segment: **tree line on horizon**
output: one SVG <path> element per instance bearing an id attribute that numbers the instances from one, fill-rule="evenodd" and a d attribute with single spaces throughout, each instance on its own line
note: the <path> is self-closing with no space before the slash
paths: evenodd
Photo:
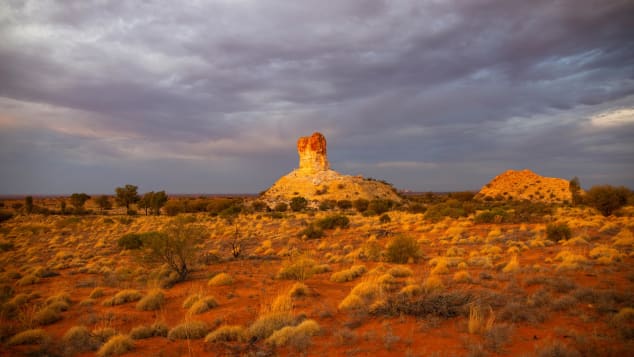
<path id="1" fill-rule="evenodd" d="M 169 197 L 165 190 L 147 192 L 142 195 L 138 193 L 138 186 L 127 184 L 114 189 L 114 196 L 104 195 L 93 197 L 85 193 L 74 193 L 60 201 L 58 210 L 36 205 L 32 196 L 26 196 L 23 202 L 14 202 L 11 207 L 17 212 L 27 214 L 72 214 L 79 215 L 96 213 L 84 207 L 87 202 L 92 199 L 101 214 L 107 214 L 115 204 L 119 207 L 124 208 L 127 215 L 137 215 L 139 210 L 143 210 L 146 215 L 159 215 L 163 213 L 170 216 L 186 213 L 206 212 L 213 216 L 231 217 L 241 213 L 268 212 L 278 217 L 286 211 L 298 212 L 310 210 L 308 201 L 303 197 L 295 197 L 288 202 L 279 202 L 272 207 L 257 199 L 252 200 L 248 206 L 242 198 L 229 197 L 174 199 Z M 481 211 L 479 220 L 484 223 L 496 220 L 511 222 L 525 219 L 522 215 L 533 215 L 542 216 L 549 213 L 551 205 L 535 202 L 493 200 L 479 201 L 474 198 L 475 193 L 466 191 L 443 194 L 429 193 L 406 196 L 404 204 L 382 199 L 368 200 L 323 200 L 318 203 L 317 210 L 325 211 L 338 209 L 344 211 L 352 209 L 366 216 L 381 215 L 391 210 L 405 210 L 415 213 L 425 214 L 425 218 L 436 221 L 446 217 L 454 218 L 465 217 L 476 211 Z M 574 206 L 583 205 L 595 208 L 604 216 L 615 214 L 622 206 L 634 204 L 634 195 L 631 190 L 623 186 L 599 185 L 591 187 L 588 191 L 583 192 L 578 178 L 574 177 L 569 183 L 572 201 L 563 203 Z M 519 217 L 509 218 L 507 214 L 500 214 L 511 204 Z M 0 212 L 0 218 L 7 219 L 11 214 L 7 212 Z M 0 209 L 4 208 L 4 202 L 0 202 Z"/>

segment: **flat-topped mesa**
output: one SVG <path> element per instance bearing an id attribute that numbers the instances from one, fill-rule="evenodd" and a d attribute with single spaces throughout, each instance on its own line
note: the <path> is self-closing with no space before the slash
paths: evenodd
<path id="1" fill-rule="evenodd" d="M 327 145 L 325 137 L 320 132 L 315 132 L 309 137 L 300 137 L 297 143 L 297 147 L 299 158 L 299 170 L 303 173 L 316 173 L 316 172 L 329 170 L 329 163 L 327 157 Z"/>

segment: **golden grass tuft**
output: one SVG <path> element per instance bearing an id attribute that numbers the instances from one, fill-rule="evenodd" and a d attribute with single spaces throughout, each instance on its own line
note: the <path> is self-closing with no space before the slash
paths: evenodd
<path id="1" fill-rule="evenodd" d="M 289 291 L 290 296 L 296 298 L 305 296 L 309 296 L 310 290 L 304 283 L 298 282 L 293 285 Z"/>
<path id="2" fill-rule="evenodd" d="M 200 339 L 204 337 L 209 331 L 208 325 L 202 321 L 186 321 L 172 328 L 169 332 L 167 336 L 170 340 L 191 339 Z"/>
<path id="3" fill-rule="evenodd" d="M 41 329 L 31 329 L 29 330 L 23 331 L 11 337 L 7 343 L 8 346 L 22 345 L 45 344 L 50 341 L 50 337 L 45 330 Z"/>
<path id="4" fill-rule="evenodd" d="M 221 273 L 216 275 L 208 281 L 208 285 L 211 286 L 218 286 L 231 285 L 233 282 L 233 277 L 230 275 L 226 273 Z"/>
<path id="5" fill-rule="evenodd" d="M 408 277 L 413 275 L 413 272 L 409 267 L 405 266 L 394 266 L 387 271 L 387 273 L 394 277 L 399 278 L 404 277 Z"/>
<path id="6" fill-rule="evenodd" d="M 103 304 L 105 306 L 114 306 L 136 301 L 140 300 L 143 296 L 138 290 L 131 289 L 127 289 L 119 292 L 113 297 L 110 299 L 106 299 Z"/>
<path id="7" fill-rule="evenodd" d="M 114 356 L 123 354 L 134 349 L 134 342 L 130 336 L 126 335 L 119 334 L 111 337 L 97 352 L 97 356 L 102 357 Z"/>
<path id="8" fill-rule="evenodd" d="M 414 283 L 404 286 L 399 292 L 399 294 L 403 296 L 411 298 L 422 294 L 424 292 L 423 291 L 422 287 L 418 284 L 412 284 Z"/>
<path id="9" fill-rule="evenodd" d="M 472 281 L 472 279 L 468 271 L 459 271 L 453 274 L 453 281 L 459 283 L 471 283 Z"/>
<path id="10" fill-rule="evenodd" d="M 226 325 L 218 328 L 212 332 L 207 335 L 204 340 L 205 343 L 228 342 L 234 341 L 241 342 L 246 341 L 247 337 L 247 330 L 243 326 L 237 325 Z"/>
<path id="11" fill-rule="evenodd" d="M 74 355 L 83 352 L 92 351 L 90 350 L 96 349 L 97 345 L 96 340 L 92 336 L 91 332 L 87 327 L 82 325 L 83 326 L 74 326 L 69 329 L 64 335 L 62 339 L 63 344 L 64 348 L 65 354 L 70 355 Z"/>
<path id="12" fill-rule="evenodd" d="M 151 311 L 160 309 L 164 305 L 165 301 L 165 296 L 162 290 L 156 289 L 149 292 L 140 300 L 138 302 L 136 306 L 136 310 L 147 311 Z"/>
<path id="13" fill-rule="evenodd" d="M 317 265 L 316 261 L 310 258 L 303 256 L 298 256 L 284 262 L 277 275 L 277 279 L 294 280 L 298 280 L 302 281 L 308 278 L 314 274 L 314 269 Z"/>
<path id="14" fill-rule="evenodd" d="M 274 332 L 266 341 L 270 345 L 278 347 L 283 346 L 292 341 L 302 340 L 319 333 L 321 329 L 318 323 L 313 320 L 306 320 L 296 326 L 286 326 Z"/>
<path id="15" fill-rule="evenodd" d="M 422 287 L 424 291 L 428 293 L 434 291 L 443 290 L 444 286 L 443 282 L 441 278 L 435 275 L 431 275 L 423 282 Z"/>
<path id="16" fill-rule="evenodd" d="M 348 269 L 341 271 L 333 273 L 330 278 L 330 281 L 335 282 L 345 282 L 352 281 L 366 272 L 366 267 L 363 265 L 355 265 Z"/>
<path id="17" fill-rule="evenodd" d="M 191 305 L 188 311 L 189 314 L 200 314 L 209 311 L 209 310 L 218 306 L 218 304 L 214 297 L 210 296 L 206 296 L 199 299 Z"/>
<path id="18" fill-rule="evenodd" d="M 517 255 L 514 255 L 504 268 L 501 270 L 505 273 L 511 273 L 519 271 L 520 267 Z"/>
<path id="19" fill-rule="evenodd" d="M 131 338 L 136 340 L 140 339 L 144 339 L 159 336 L 166 337 L 168 333 L 168 328 L 165 324 L 157 322 L 151 325 L 143 325 L 135 327 L 131 330 L 129 334 Z"/>

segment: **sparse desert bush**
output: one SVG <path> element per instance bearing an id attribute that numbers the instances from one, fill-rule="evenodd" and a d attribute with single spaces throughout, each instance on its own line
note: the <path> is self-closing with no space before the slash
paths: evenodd
<path id="1" fill-rule="evenodd" d="M 304 237 L 307 239 L 315 239 L 322 238 L 324 235 L 324 231 L 320 228 L 313 224 L 310 224 L 308 227 L 300 231 L 298 234 L 299 237 Z"/>
<path id="2" fill-rule="evenodd" d="M 298 282 L 293 285 L 289 291 L 290 296 L 295 298 L 299 297 L 308 296 L 310 292 L 310 290 L 304 283 Z"/>
<path id="3" fill-rule="evenodd" d="M 138 290 L 131 289 L 127 289 L 119 292 L 113 297 L 110 299 L 106 299 L 103 304 L 105 306 L 114 306 L 136 301 L 140 300 L 143 296 Z"/>
<path id="4" fill-rule="evenodd" d="M 176 326 L 170 330 L 167 336 L 170 340 L 183 339 L 199 339 L 204 337 L 209 331 L 209 327 L 205 322 L 201 321 L 187 321 Z"/>
<path id="5" fill-rule="evenodd" d="M 214 297 L 208 296 L 207 297 L 203 297 L 199 299 L 194 303 L 191 306 L 188 311 L 189 314 L 200 314 L 218 306 L 218 304 Z"/>
<path id="6" fill-rule="evenodd" d="M 158 290 L 152 290 L 137 303 L 136 308 L 137 310 L 148 311 L 157 310 L 161 308 L 165 302 L 165 296 L 162 291 L 157 289 Z"/>
<path id="7" fill-rule="evenodd" d="M 119 355 L 125 353 L 134 349 L 134 342 L 131 337 L 127 335 L 123 335 L 119 334 L 112 337 L 97 351 L 97 356 L 101 357 L 114 356 Z"/>
<path id="8" fill-rule="evenodd" d="M 604 185 L 602 186 L 594 186 L 586 192 L 583 198 L 583 202 L 588 205 L 595 208 L 603 215 L 607 217 L 623 206 L 628 203 L 628 198 L 632 195 L 631 191 L 625 187 L 615 187 L 608 185 Z"/>
<path id="9" fill-rule="evenodd" d="M 513 332 L 513 326 L 506 324 L 495 324 L 484 332 L 485 347 L 490 350 L 497 353 L 501 353 L 504 351 L 504 347 L 509 343 Z"/>
<path id="10" fill-rule="evenodd" d="M 85 326 L 73 326 L 65 333 L 62 339 L 65 354 L 70 355 L 74 355 L 78 353 L 90 351 L 95 350 L 98 346 L 97 341 L 93 338 L 89 329 Z"/>
<path id="11" fill-rule="evenodd" d="M 620 309 L 618 313 L 614 315 L 610 322 L 612 326 L 616 329 L 620 337 L 626 340 L 634 338 L 634 308 L 628 307 Z"/>
<path id="12" fill-rule="evenodd" d="M 50 336 L 42 329 L 31 329 L 29 330 L 23 331 L 15 335 L 8 340 L 7 345 L 11 346 L 20 345 L 45 344 L 50 341 Z"/>
<path id="13" fill-rule="evenodd" d="M 209 286 L 216 286 L 231 285 L 233 282 L 233 277 L 230 275 L 226 273 L 219 273 L 209 280 L 208 283 Z"/>
<path id="14" fill-rule="evenodd" d="M 279 279 L 294 280 L 298 280 L 302 281 L 308 278 L 314 274 L 314 269 L 317 265 L 316 261 L 310 258 L 303 256 L 297 256 L 299 257 L 294 257 L 284 263 L 278 272 L 277 277 Z"/>
<path id="15" fill-rule="evenodd" d="M 520 267 L 517 255 L 514 255 L 511 259 L 504 267 L 502 270 L 505 273 L 510 273 L 518 271 Z"/>
<path id="16" fill-rule="evenodd" d="M 412 276 L 413 272 L 409 267 L 405 266 L 395 266 L 390 268 L 387 272 L 389 274 L 394 277 L 399 278 Z"/>
<path id="17" fill-rule="evenodd" d="M 246 341 L 247 333 L 246 329 L 242 326 L 238 325 L 224 325 L 211 332 L 205 337 L 205 343 L 226 342 L 235 341 L 242 342 Z"/>
<path id="18" fill-rule="evenodd" d="M 339 228 L 348 228 L 350 221 L 348 217 L 344 215 L 333 215 L 322 218 L 315 223 L 320 229 L 325 230 Z"/>
<path id="19" fill-rule="evenodd" d="M 92 331 L 92 335 L 95 339 L 97 344 L 100 345 L 104 343 L 109 340 L 112 336 L 116 335 L 117 333 L 115 329 L 110 327 L 105 327 L 101 328 L 95 329 Z"/>
<path id="20" fill-rule="evenodd" d="M 547 225 L 546 231 L 548 239 L 553 241 L 566 240 L 570 239 L 572 234 L 571 230 L 566 223 L 553 223 Z"/>
<path id="21" fill-rule="evenodd" d="M 62 319 L 60 311 L 54 307 L 46 306 L 41 309 L 35 313 L 34 318 L 35 322 L 41 325 L 48 325 L 56 322 Z"/>
<path id="22" fill-rule="evenodd" d="M 473 300 L 473 296 L 466 292 L 461 291 L 443 292 L 433 292 L 424 294 L 412 299 L 406 298 L 399 295 L 389 297 L 384 304 L 374 311 L 375 315 L 398 316 L 402 314 L 417 317 L 425 317 L 429 315 L 445 318 L 449 318 L 459 316 L 467 316 L 469 310 L 469 306 Z"/>
<path id="23" fill-rule="evenodd" d="M 93 299 L 99 298 L 104 296 L 104 289 L 100 287 L 97 287 L 92 290 L 89 296 L 92 300 Z"/>
<path id="24" fill-rule="evenodd" d="M 393 263 L 407 263 L 410 261 L 415 261 L 419 259 L 421 255 L 420 247 L 416 239 L 412 237 L 403 235 L 397 235 L 387 244 L 386 251 L 386 260 Z"/>
<path id="25" fill-rule="evenodd" d="M 306 344 L 307 343 L 306 339 L 320 332 L 320 326 L 315 320 L 306 320 L 296 326 L 286 326 L 274 332 L 265 342 L 277 347 L 289 344 L 296 345 Z"/>
<path id="26" fill-rule="evenodd" d="M 271 334 L 285 326 L 291 325 L 294 321 L 294 319 L 291 313 L 287 311 L 283 312 L 274 312 L 262 315 L 247 329 L 250 336 L 260 339 L 268 338 Z"/>
<path id="27" fill-rule="evenodd" d="M 444 289 L 444 285 L 442 279 L 439 277 L 435 275 L 431 275 L 424 281 L 422 286 L 425 292 L 429 293 L 434 291 L 438 291 Z"/>
<path id="28" fill-rule="evenodd" d="M 151 325 L 144 325 L 138 326 L 132 329 L 129 334 L 131 338 L 136 340 L 143 339 L 160 336 L 161 337 L 166 337 L 168 333 L 168 328 L 165 324 L 161 323 L 155 323 Z"/>
<path id="29" fill-rule="evenodd" d="M 117 241 L 118 246 L 123 249 L 128 250 L 134 250 L 142 248 L 143 243 L 141 238 L 141 234 L 133 233 L 129 233 L 124 235 L 120 238 Z"/>
<path id="30" fill-rule="evenodd" d="M 353 280 L 361 275 L 366 272 L 366 267 L 363 265 L 356 265 L 348 269 L 338 272 L 336 272 L 331 275 L 330 280 L 334 282 L 345 282 Z"/>

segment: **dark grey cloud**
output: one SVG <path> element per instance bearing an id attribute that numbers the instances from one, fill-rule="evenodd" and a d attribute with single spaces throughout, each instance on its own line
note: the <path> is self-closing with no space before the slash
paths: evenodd
<path id="1" fill-rule="evenodd" d="M 407 1 L 343 1 L 318 3 L 305 1 L 207 1 L 185 2 L 58 1 L 10 0 L 0 4 L 0 154 L 2 193 L 69 193 L 74 191 L 107 192 L 126 181 L 176 192 L 259 191 L 296 165 L 295 138 L 319 130 L 328 136 L 332 166 L 342 171 L 384 178 L 402 188 L 421 190 L 475 189 L 504 169 L 528 167 L 544 175 L 581 178 L 583 184 L 610 183 L 634 186 L 633 115 L 626 111 L 616 124 L 605 125 L 597 117 L 634 108 L 634 5 L 629 1 Z M 44 179 L 53 172 L 57 180 Z"/>

